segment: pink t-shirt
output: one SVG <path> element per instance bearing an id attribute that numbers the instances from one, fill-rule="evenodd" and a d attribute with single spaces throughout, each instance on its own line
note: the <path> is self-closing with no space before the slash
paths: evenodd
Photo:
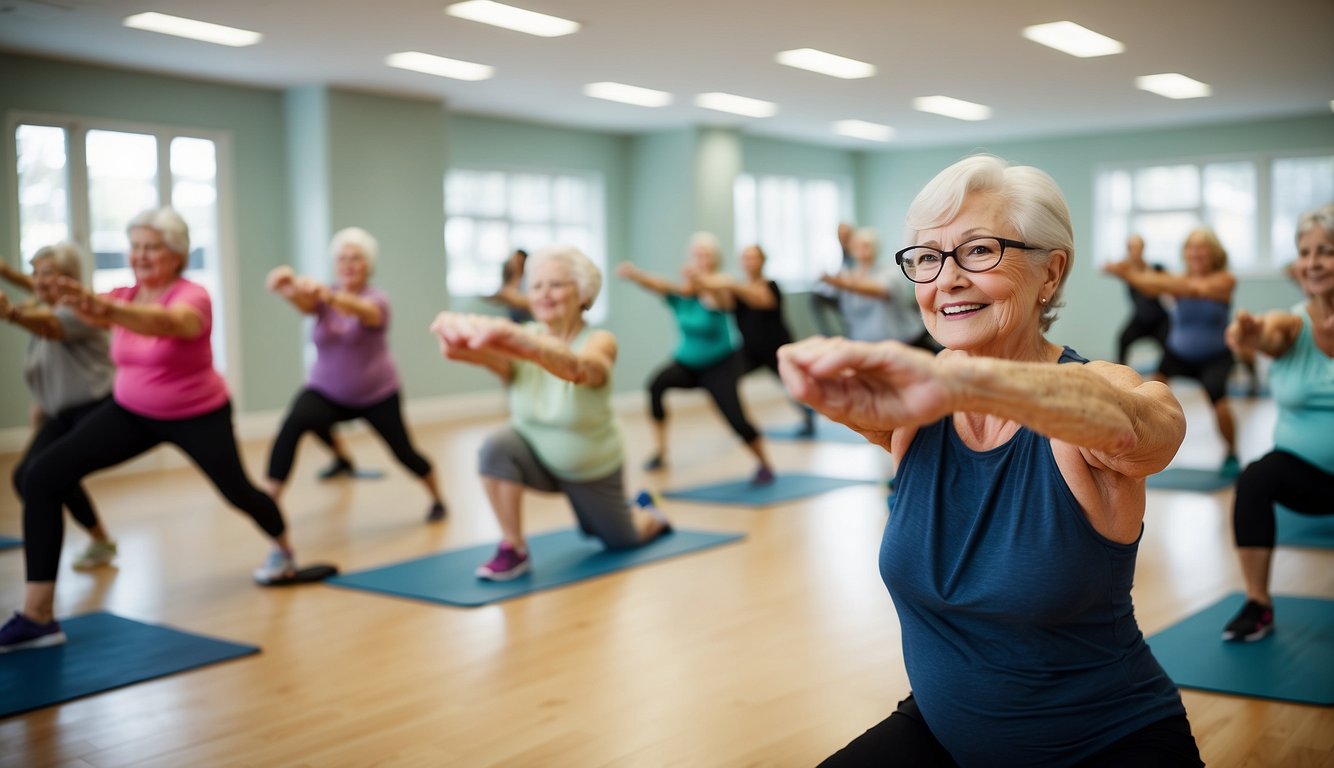
<path id="1" fill-rule="evenodd" d="M 163 306 L 184 305 L 196 311 L 202 319 L 202 333 L 194 339 L 185 339 L 142 335 L 117 326 L 112 328 L 111 357 L 117 368 L 113 395 L 116 402 L 133 413 L 153 419 L 176 420 L 191 418 L 216 410 L 227 403 L 229 396 L 225 381 L 213 368 L 210 337 L 212 321 L 210 296 L 202 286 L 180 277 L 156 302 Z M 138 286 L 115 288 L 109 296 L 122 301 L 131 301 L 137 293 Z"/>

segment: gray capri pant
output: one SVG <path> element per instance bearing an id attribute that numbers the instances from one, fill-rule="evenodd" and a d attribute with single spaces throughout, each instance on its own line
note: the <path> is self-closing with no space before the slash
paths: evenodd
<path id="1" fill-rule="evenodd" d="M 600 479 L 579 482 L 563 479 L 553 474 L 537 457 L 529 444 L 510 426 L 488 436 L 479 453 L 479 470 L 481 475 L 515 483 L 542 492 L 566 494 L 583 532 L 602 541 L 607 549 L 625 549 L 639 546 L 643 543 L 632 522 L 630 504 L 624 493 L 622 466 Z"/>

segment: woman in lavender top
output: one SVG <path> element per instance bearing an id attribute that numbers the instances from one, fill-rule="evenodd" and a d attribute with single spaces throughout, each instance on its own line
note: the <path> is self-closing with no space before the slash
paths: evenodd
<path id="1" fill-rule="evenodd" d="M 316 317 L 312 337 L 318 354 L 305 386 L 294 401 L 271 451 L 268 473 L 270 493 L 278 499 L 290 473 L 300 437 L 307 432 L 328 434 L 334 423 L 362 418 L 372 426 L 403 466 L 420 478 L 432 501 L 426 517 L 430 522 L 445 518 L 445 507 L 431 463 L 414 448 L 402 417 L 399 378 L 386 341 L 391 312 L 386 295 L 368 284 L 378 256 L 378 242 L 365 230 L 353 227 L 341 230 L 332 238 L 331 249 L 335 264 L 334 284 L 329 287 L 309 277 L 296 275 L 289 266 L 275 268 L 268 277 L 267 289 L 287 299 L 298 311 Z"/>

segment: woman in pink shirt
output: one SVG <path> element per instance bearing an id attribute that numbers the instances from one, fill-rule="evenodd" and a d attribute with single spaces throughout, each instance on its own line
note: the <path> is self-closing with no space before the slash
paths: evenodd
<path id="1" fill-rule="evenodd" d="M 248 480 L 235 441 L 228 387 L 212 366 L 210 297 L 203 287 L 182 277 L 189 250 L 188 226 L 175 210 L 164 208 L 141 213 L 129 223 L 130 263 L 136 283 L 99 296 L 69 278 L 52 278 L 63 303 L 74 307 L 85 321 L 112 329 L 111 356 L 117 368 L 112 397 L 40 456 L 28 471 L 24 492 L 24 543 L 27 577 L 23 610 L 0 629 L 0 652 L 60 644 L 66 639 L 54 615 L 54 592 L 63 536 L 62 500 L 88 474 L 123 462 L 165 442 L 176 445 L 200 467 L 227 501 L 250 517 L 273 542 L 273 551 L 253 576 L 263 585 L 295 576 L 294 560 L 283 517 L 274 500 Z"/>

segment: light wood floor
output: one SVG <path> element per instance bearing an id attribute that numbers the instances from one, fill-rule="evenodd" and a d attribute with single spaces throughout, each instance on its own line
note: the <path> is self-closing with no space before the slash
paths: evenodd
<path id="1" fill-rule="evenodd" d="M 318 585 L 286 590 L 257 589 L 247 575 L 267 549 L 247 520 L 229 511 L 196 471 L 185 469 L 91 479 L 88 486 L 122 547 L 119 567 L 88 576 L 68 568 L 85 537 L 69 530 L 56 607 L 65 616 L 96 609 L 262 646 L 261 654 L 0 721 L 0 766 L 811 766 L 886 715 L 907 689 L 895 614 L 876 571 L 877 548 L 886 513 L 881 489 L 865 485 L 766 510 L 674 503 L 667 510 L 679 526 L 747 532 L 746 542 L 667 561 L 488 607 L 461 610 Z M 286 507 L 300 555 L 358 570 L 455 547 L 495 541 L 497 532 L 473 472 L 479 442 L 497 421 L 417 428 L 415 436 L 440 469 L 452 513 L 447 523 L 424 525 L 427 498 L 369 435 L 352 435 L 350 446 L 363 465 L 389 470 L 384 480 L 316 483 L 312 476 L 326 458 L 312 441 L 305 442 Z M 1144 632 L 1160 630 L 1241 586 L 1230 543 L 1230 491 L 1213 495 L 1153 492 L 1134 594 Z M 1334 710 L 1186 691 L 1183 695 L 1204 756 L 1210 766 L 1334 766 Z M 665 486 L 742 476 L 752 466 L 713 414 L 701 410 L 676 419 L 669 471 L 654 479 L 632 468 L 629 484 Z M 884 476 L 886 458 L 868 445 L 770 443 L 778 468 L 865 477 Z M 1276 592 L 1334 598 L 1334 551 L 1279 550 L 1274 575 Z M 1191 424 L 1180 464 L 1216 465 L 1222 452 L 1199 394 L 1182 389 Z M 1273 404 L 1238 400 L 1244 461 L 1267 451 Z M 572 521 L 560 499 L 533 497 L 528 516 L 531 532 L 566 526 Z M 0 552 L 0 605 L 18 606 L 22 588 L 22 555 Z M 0 532 L 18 534 L 20 509 L 6 482 L 14 457 L 1 458 Z M 647 422 L 637 417 L 626 422 L 632 464 L 646 455 Z M 787 404 L 771 402 L 755 414 L 771 426 L 795 420 Z M 246 462 L 258 477 L 268 445 L 247 445 Z"/>

